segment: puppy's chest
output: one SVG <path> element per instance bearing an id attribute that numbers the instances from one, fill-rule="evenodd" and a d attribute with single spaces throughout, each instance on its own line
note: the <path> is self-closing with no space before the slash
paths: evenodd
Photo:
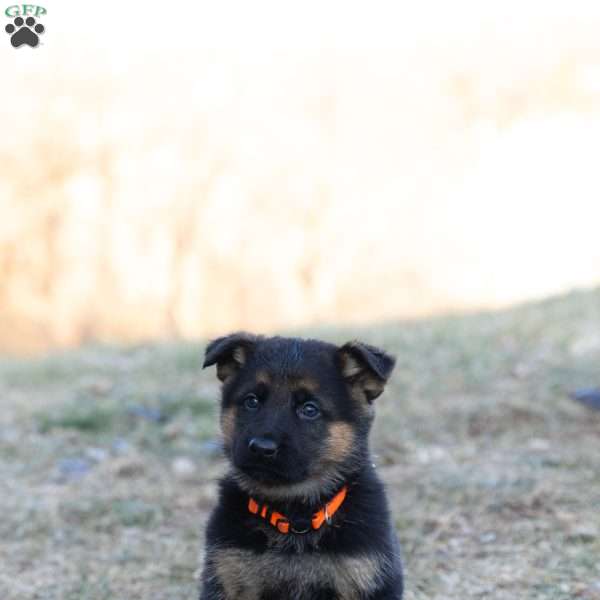
<path id="1" fill-rule="evenodd" d="M 231 548 L 215 550 L 213 557 L 216 576 L 225 594 L 224 600 L 273 600 L 285 597 L 297 600 L 358 600 L 377 587 L 383 574 L 383 564 L 377 556 L 352 556 L 318 552 L 292 554 L 270 551 L 258 554 L 251 551 Z"/>

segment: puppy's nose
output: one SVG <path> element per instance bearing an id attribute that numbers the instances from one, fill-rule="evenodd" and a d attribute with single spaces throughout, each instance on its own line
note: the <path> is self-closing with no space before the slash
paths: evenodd
<path id="1" fill-rule="evenodd" d="M 278 444 L 272 439 L 264 437 L 255 437 L 249 440 L 248 446 L 251 452 L 263 458 L 268 458 L 266 459 L 274 458 L 279 449 Z"/>

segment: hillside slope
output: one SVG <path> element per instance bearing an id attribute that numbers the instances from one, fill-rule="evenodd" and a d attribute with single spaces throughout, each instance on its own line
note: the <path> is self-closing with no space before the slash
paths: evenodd
<path id="1" fill-rule="evenodd" d="M 600 413 L 586 409 L 566 397 L 569 390 L 600 384 L 600 290 L 576 293 L 504 312 L 442 318 L 411 323 L 390 323 L 359 329 L 324 329 L 302 333 L 340 341 L 357 336 L 396 352 L 399 365 L 388 390 L 381 400 L 372 442 L 381 474 L 388 484 L 406 563 L 408 600 L 462 598 L 600 599 Z M 4 600 L 51 599 L 74 600 L 194 598 L 204 519 L 214 500 L 216 478 L 223 468 L 215 441 L 217 387 L 213 373 L 200 371 L 202 345 L 185 343 L 122 348 L 89 347 L 32 361 L 0 360 L 0 540 L 0 595 Z"/>

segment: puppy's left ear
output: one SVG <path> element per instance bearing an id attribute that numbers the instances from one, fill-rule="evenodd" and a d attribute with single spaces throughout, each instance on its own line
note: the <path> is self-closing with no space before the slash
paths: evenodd
<path id="1" fill-rule="evenodd" d="M 244 332 L 239 332 L 216 339 L 209 343 L 206 349 L 203 369 L 216 363 L 217 367 L 217 375 L 218 379 L 224 382 L 232 377 L 243 367 L 247 360 L 249 354 L 260 337 Z"/>
<path id="2" fill-rule="evenodd" d="M 345 343 L 338 350 L 338 356 L 340 368 L 344 378 L 352 388 L 358 390 L 363 393 L 369 404 L 382 393 L 395 364 L 395 358 L 381 350 L 373 346 L 356 341 Z"/>

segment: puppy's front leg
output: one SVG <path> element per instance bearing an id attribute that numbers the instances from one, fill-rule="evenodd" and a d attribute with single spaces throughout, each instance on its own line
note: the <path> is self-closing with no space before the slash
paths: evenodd
<path id="1" fill-rule="evenodd" d="M 226 598 L 223 589 L 214 576 L 212 565 L 209 562 L 206 567 L 202 577 L 202 584 L 200 596 L 200 600 L 226 600 Z"/>
<path id="2" fill-rule="evenodd" d="M 389 581 L 381 588 L 367 596 L 365 596 L 365 600 L 402 600 L 403 596 L 403 582 L 401 576 L 396 576 L 394 579 Z"/>
<path id="3" fill-rule="evenodd" d="M 209 583 L 207 584 L 203 584 L 200 596 L 200 600 L 225 600 L 223 593 L 216 584 Z"/>
<path id="4" fill-rule="evenodd" d="M 376 592 L 369 596 L 365 597 L 365 600 L 402 600 L 403 596 L 401 591 L 390 589 L 388 590 L 381 590 Z"/>

